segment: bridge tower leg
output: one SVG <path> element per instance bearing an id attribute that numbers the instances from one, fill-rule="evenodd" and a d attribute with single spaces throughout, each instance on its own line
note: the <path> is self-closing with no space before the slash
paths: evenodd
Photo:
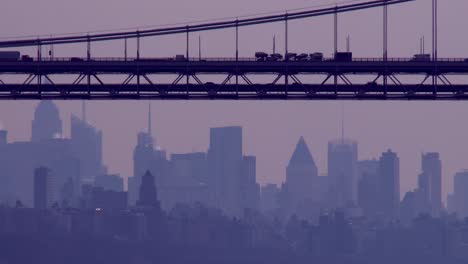
<path id="1" fill-rule="evenodd" d="M 336 55 L 338 51 L 338 6 L 335 6 L 334 19 L 334 57 L 335 64 L 336 66 L 337 64 L 336 59 Z M 335 93 L 335 97 L 338 93 L 338 71 L 337 66 L 336 67 L 334 77 Z"/>
<path id="2" fill-rule="evenodd" d="M 124 60 L 127 61 L 127 38 L 125 38 L 124 41 Z"/>
<path id="3" fill-rule="evenodd" d="M 239 34 L 238 19 L 236 19 L 236 56 L 236 98 L 240 97 L 239 96 L 239 69 Z"/>
<path id="4" fill-rule="evenodd" d="M 288 98 L 288 94 L 289 78 L 289 69 L 288 64 L 289 60 L 288 53 L 289 53 L 288 48 L 288 14 L 286 11 L 285 18 L 285 58 L 286 62 L 285 77 L 285 93 L 286 99 Z"/>
<path id="5" fill-rule="evenodd" d="M 187 24 L 186 29 L 186 73 L 185 71 L 186 79 L 186 93 L 187 99 L 189 96 L 189 84 L 190 80 L 189 71 L 189 44 L 190 46 L 189 37 L 189 27 Z"/>
<path id="6" fill-rule="evenodd" d="M 139 67 L 140 63 L 140 33 L 138 29 L 137 32 L 137 74 L 137 92 L 138 98 L 140 94 L 140 71 Z"/>
<path id="7" fill-rule="evenodd" d="M 37 79 L 37 83 L 38 95 L 41 96 L 42 90 L 42 77 L 41 73 L 38 68 L 36 77 Z M 37 50 L 37 59 L 39 62 L 42 61 L 42 45 L 40 39 L 37 40 L 38 45 Z"/>
<path id="8" fill-rule="evenodd" d="M 383 9 L 383 59 L 385 67 L 383 75 L 384 96 L 386 97 L 388 92 L 388 75 L 387 70 L 388 50 L 388 6 L 384 4 Z M 388 0 L 384 0 L 385 3 Z"/>
<path id="9" fill-rule="evenodd" d="M 86 74 L 87 80 L 87 91 L 89 97 L 91 93 L 91 73 L 88 66 L 88 69 Z M 87 60 L 88 64 L 89 66 L 89 64 L 91 60 L 91 44 L 89 35 L 88 33 L 87 40 Z"/>
<path id="10" fill-rule="evenodd" d="M 434 67 L 433 72 L 433 95 L 437 97 L 438 87 L 438 71 L 437 67 L 438 53 L 438 5 L 437 0 L 432 0 L 432 43 L 433 55 L 432 53 Z"/>

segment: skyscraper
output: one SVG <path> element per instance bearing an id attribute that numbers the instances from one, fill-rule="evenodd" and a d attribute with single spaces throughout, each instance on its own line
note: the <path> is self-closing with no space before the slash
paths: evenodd
<path id="1" fill-rule="evenodd" d="M 454 190 L 453 195 L 451 199 L 452 203 L 451 209 L 457 212 L 458 216 L 462 218 L 468 217 L 468 171 L 463 171 L 455 174 L 454 179 Z"/>
<path id="2" fill-rule="evenodd" d="M 73 152 L 80 161 L 80 164 L 82 179 L 88 182 L 93 182 L 95 177 L 106 173 L 106 169 L 103 164 L 102 157 L 102 132 L 98 130 L 87 122 L 83 113 L 83 118 L 80 119 L 74 115 L 71 116 L 71 140 Z"/>
<path id="3" fill-rule="evenodd" d="M 158 198 L 156 186 L 154 176 L 148 171 L 147 171 L 142 178 L 141 183 L 139 190 L 139 198 L 137 204 L 137 205 L 141 206 L 150 207 L 154 207 L 159 208 L 160 204 Z"/>
<path id="4" fill-rule="evenodd" d="M 46 100 L 41 100 L 37 106 L 35 111 L 34 118 L 32 122 L 32 141 L 37 142 L 58 137 L 62 135 L 62 122 L 59 116 L 59 112 L 57 107 L 52 101 Z"/>
<path id="5" fill-rule="evenodd" d="M 374 159 L 375 160 L 364 160 L 358 162 L 358 199 L 357 199 L 359 207 L 362 208 L 364 215 L 371 218 L 376 215 L 378 207 L 378 202 L 376 199 L 379 193 L 378 187 L 379 179 L 379 161 Z"/>
<path id="6" fill-rule="evenodd" d="M 247 209 L 255 209 L 255 210 L 259 209 L 260 195 L 260 187 L 256 180 L 256 156 L 243 156 L 242 167 L 240 178 L 241 177 L 240 181 L 241 195 L 242 198 L 241 203 L 242 208 Z"/>
<path id="7" fill-rule="evenodd" d="M 428 173 L 430 176 L 430 197 L 432 212 L 433 216 L 438 216 L 442 209 L 442 166 L 439 153 L 434 152 L 430 153 L 423 154 L 423 158 L 422 165 L 424 174 Z"/>
<path id="8" fill-rule="evenodd" d="M 386 217 L 391 219 L 395 219 L 399 217 L 400 193 L 400 176 L 399 159 L 396 153 L 395 153 L 390 150 L 386 152 L 382 153 L 379 162 L 379 176 L 378 191 L 379 209 Z"/>
<path id="9" fill-rule="evenodd" d="M 43 209 L 50 208 L 55 201 L 54 188 L 54 182 L 51 173 L 49 169 L 45 167 L 39 167 L 34 170 L 34 208 L 39 209 Z"/>
<path id="10" fill-rule="evenodd" d="M 148 171 L 150 171 L 152 175 L 155 175 L 155 181 L 158 186 L 158 189 L 162 203 L 165 204 L 167 195 L 171 195 L 167 191 L 165 178 L 167 177 L 169 165 L 166 156 L 166 152 L 155 147 L 155 140 L 152 135 L 151 108 L 149 104 L 148 111 L 148 126 L 147 131 L 138 133 L 137 140 L 137 144 L 134 149 L 133 156 L 134 165 L 133 170 L 133 177 L 129 177 L 129 186 L 128 190 L 129 204 L 134 205 L 137 199 L 138 188 L 142 181 L 142 176 Z"/>
<path id="11" fill-rule="evenodd" d="M 176 154 L 172 154 L 169 163 L 169 174 L 165 183 L 166 194 L 162 205 L 164 209 L 171 210 L 177 203 L 190 204 L 197 203 L 208 204 L 207 171 L 207 164 L 206 153 L 198 152 L 199 153 Z"/>
<path id="12" fill-rule="evenodd" d="M 286 172 L 286 180 L 283 186 L 283 199 L 287 200 L 282 202 L 287 216 L 294 213 L 300 216 L 305 216 L 309 210 L 306 205 L 310 205 L 319 200 L 318 194 L 318 190 L 313 188 L 316 187 L 318 174 L 316 165 L 308 147 L 303 137 L 301 137 L 298 142 L 287 167 Z"/>
<path id="13" fill-rule="evenodd" d="M 243 159 L 242 152 L 242 127 L 223 127 L 221 128 L 210 128 L 210 144 L 208 152 L 209 182 L 212 206 L 222 209 L 229 215 L 238 216 L 242 215 L 241 203 L 240 180 Z"/>
<path id="14" fill-rule="evenodd" d="M 343 139 L 332 141 L 328 143 L 328 175 L 330 178 L 330 187 L 334 196 L 332 201 L 335 207 L 345 207 L 351 204 L 355 204 L 357 199 L 357 144 L 355 141 Z"/>

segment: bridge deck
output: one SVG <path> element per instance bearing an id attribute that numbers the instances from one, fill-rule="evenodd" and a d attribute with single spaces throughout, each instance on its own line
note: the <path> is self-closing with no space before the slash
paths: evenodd
<path id="1" fill-rule="evenodd" d="M 111 74 L 121 74 L 132 73 L 149 74 L 166 73 L 170 74 L 186 72 L 197 73 L 287 73 L 330 73 L 353 74 L 381 73 L 396 74 L 402 73 L 415 74 L 425 73 L 430 74 L 436 71 L 440 74 L 447 74 L 451 73 L 460 74 L 468 73 L 468 60 L 462 59 L 448 59 L 435 61 L 413 61 L 409 59 L 391 59 L 385 62 L 378 59 L 358 59 L 348 62 L 339 62 L 331 60 L 319 61 L 284 61 L 272 62 L 249 60 L 237 60 L 230 58 L 216 60 L 178 61 L 166 59 L 143 59 L 139 61 L 135 60 L 113 59 L 94 59 L 90 61 L 72 61 L 68 59 L 26 62 L 28 61 L 0 62 L 0 73 L 43 74 L 65 74 L 89 72 Z"/>

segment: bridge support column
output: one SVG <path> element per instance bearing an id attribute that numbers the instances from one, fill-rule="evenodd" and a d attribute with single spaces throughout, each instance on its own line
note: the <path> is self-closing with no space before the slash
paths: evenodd
<path id="1" fill-rule="evenodd" d="M 384 72 L 382 76 L 383 80 L 384 96 L 387 97 L 388 89 L 388 75 L 387 71 L 388 51 L 388 5 L 385 4 L 383 7 L 383 59 L 385 66 Z M 388 0 L 384 0 L 385 3 Z"/>
<path id="2" fill-rule="evenodd" d="M 186 93 L 187 99 L 189 96 L 189 84 L 190 80 L 189 69 L 189 48 L 190 43 L 189 38 L 189 27 L 187 24 L 186 29 L 186 73 L 185 71 L 186 79 Z"/>
<path id="3" fill-rule="evenodd" d="M 437 85 L 438 79 L 437 81 L 438 76 L 437 69 L 437 0 L 432 0 L 432 41 L 433 57 L 434 67 L 433 74 L 432 79 L 433 77 L 432 83 L 433 81 L 433 95 L 436 96 L 437 94 Z"/>
<path id="4" fill-rule="evenodd" d="M 236 19 L 236 74 L 235 72 L 236 78 L 236 98 L 240 97 L 239 96 L 239 34 L 238 19 Z"/>
<path id="5" fill-rule="evenodd" d="M 285 59 L 286 63 L 285 82 L 285 94 L 286 100 L 288 97 L 289 78 L 289 66 L 288 68 L 289 59 L 288 52 L 289 54 L 288 47 L 288 13 L 286 13 L 285 16 Z"/>
<path id="6" fill-rule="evenodd" d="M 42 92 L 42 78 L 39 67 L 38 65 L 36 76 L 37 78 L 37 85 L 38 95 L 40 96 Z M 37 58 L 38 62 L 41 62 L 42 60 L 42 45 L 40 40 L 38 38 L 38 45 Z"/>
<path id="7" fill-rule="evenodd" d="M 137 31 L 137 71 L 136 75 L 137 79 L 137 96 L 141 95 L 140 94 L 140 72 L 139 68 L 140 64 L 140 33 L 138 29 Z"/>

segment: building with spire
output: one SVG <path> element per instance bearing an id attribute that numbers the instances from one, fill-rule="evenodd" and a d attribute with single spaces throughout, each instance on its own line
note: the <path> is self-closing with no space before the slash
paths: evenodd
<path id="1" fill-rule="evenodd" d="M 137 143 L 134 149 L 133 156 L 133 177 L 129 177 L 128 182 L 129 204 L 134 206 L 137 200 L 138 189 L 141 184 L 142 177 L 148 170 L 155 178 L 156 184 L 158 185 L 162 203 L 164 203 L 166 194 L 165 187 L 166 184 L 165 179 L 168 173 L 168 162 L 166 156 L 166 152 L 155 147 L 155 140 L 152 135 L 152 119 L 151 106 L 149 103 L 148 110 L 148 114 L 147 131 L 138 133 L 137 138 Z"/>
<path id="2" fill-rule="evenodd" d="M 355 141 L 342 138 L 334 141 L 330 141 L 328 145 L 328 176 L 329 178 L 331 191 L 334 195 L 331 201 L 334 207 L 341 208 L 353 205 L 355 205 L 357 200 L 357 185 L 358 181 L 357 160 L 358 145 Z"/>
<path id="3" fill-rule="evenodd" d="M 303 218 L 310 218 L 312 211 L 312 205 L 319 202 L 319 193 L 317 189 L 318 177 L 317 167 L 310 151 L 303 137 L 301 137 L 298 142 L 286 169 L 286 180 L 282 187 L 282 206 L 285 216 L 288 217 L 293 214 L 295 214 Z"/>

